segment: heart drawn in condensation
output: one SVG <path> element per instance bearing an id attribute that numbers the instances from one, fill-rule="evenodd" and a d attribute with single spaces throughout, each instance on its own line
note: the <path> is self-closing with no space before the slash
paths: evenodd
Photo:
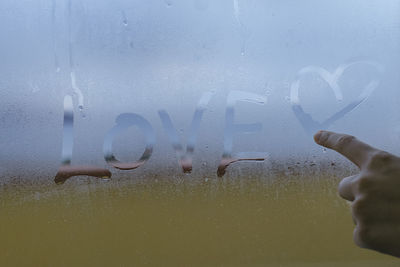
<path id="1" fill-rule="evenodd" d="M 300 103 L 299 95 L 300 81 L 301 77 L 307 74 L 318 74 L 329 86 L 333 90 L 336 100 L 339 101 L 343 100 L 343 94 L 338 82 L 345 71 L 350 67 L 358 64 L 369 65 L 374 67 L 381 76 L 384 71 L 383 66 L 378 63 L 371 61 L 354 61 L 343 64 L 337 67 L 335 71 L 332 73 L 321 67 L 315 66 L 309 66 L 304 68 L 299 71 L 297 79 L 291 84 L 290 93 L 290 100 L 293 112 L 305 130 L 309 134 L 314 134 L 316 131 L 329 128 L 333 123 L 340 119 L 353 110 L 368 98 L 379 85 L 381 80 L 377 79 L 372 79 L 363 89 L 360 95 L 349 104 L 321 122 L 316 121 L 309 113 L 305 112 Z"/>

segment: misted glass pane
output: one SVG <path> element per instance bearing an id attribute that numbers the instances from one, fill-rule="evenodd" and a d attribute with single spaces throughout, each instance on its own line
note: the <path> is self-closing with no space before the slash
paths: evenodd
<path id="1" fill-rule="evenodd" d="M 367 266 L 398 266 L 395 258 L 357 247 L 353 242 L 354 225 L 349 204 L 338 196 L 337 187 L 341 178 L 359 173 L 358 167 L 339 154 L 315 144 L 312 136 L 319 130 L 328 130 L 353 135 L 377 148 L 400 155 L 400 4 L 398 0 L 273 1 L 251 0 L 19 0 L 2 0 L 0 4 L 0 213 L 0 266 Z"/>

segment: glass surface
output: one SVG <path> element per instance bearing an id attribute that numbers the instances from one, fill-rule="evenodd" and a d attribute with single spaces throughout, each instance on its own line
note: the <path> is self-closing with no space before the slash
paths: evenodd
<path id="1" fill-rule="evenodd" d="M 0 2 L 0 213 L 0 265 L 81 266 L 139 265 L 202 266 L 396 266 L 393 258 L 357 248 L 352 241 L 353 226 L 349 205 L 336 194 L 337 184 L 341 178 L 358 172 L 355 167 L 337 154 L 315 145 L 312 136 L 319 128 L 348 133 L 389 152 L 400 154 L 400 75 L 400 4 L 399 0 L 281 1 L 239 0 L 135 0 L 54 0 L 22 1 L 4 0 Z"/>

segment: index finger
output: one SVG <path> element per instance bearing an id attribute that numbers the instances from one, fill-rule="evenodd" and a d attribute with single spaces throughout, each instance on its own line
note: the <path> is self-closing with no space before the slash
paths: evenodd
<path id="1" fill-rule="evenodd" d="M 316 143 L 327 148 L 332 149 L 343 155 L 355 164 L 361 169 L 368 159 L 368 155 L 373 152 L 378 150 L 374 148 L 365 143 L 362 142 L 353 136 L 349 135 L 326 131 L 320 131 L 314 135 L 314 139 Z"/>

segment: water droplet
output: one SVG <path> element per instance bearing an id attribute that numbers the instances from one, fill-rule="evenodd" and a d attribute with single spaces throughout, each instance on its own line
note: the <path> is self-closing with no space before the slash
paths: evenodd
<path id="1" fill-rule="evenodd" d="M 204 162 L 203 161 L 202 166 L 207 166 L 207 164 L 208 163 Z"/>
<path id="2" fill-rule="evenodd" d="M 210 180 L 207 178 L 204 179 L 206 183 L 207 182 Z"/>
<path id="3" fill-rule="evenodd" d="M 36 93 L 40 91 L 40 89 L 37 85 L 31 84 L 30 87 L 31 87 L 31 91 L 32 93 Z"/>
<path id="4" fill-rule="evenodd" d="M 82 105 L 79 105 L 78 108 L 82 118 L 86 118 L 86 113 L 85 115 L 84 109 Z"/>
<path id="5" fill-rule="evenodd" d="M 101 176 L 101 181 L 110 181 L 111 180 L 109 176 L 103 176 L 102 178 Z"/>
<path id="6" fill-rule="evenodd" d="M 322 150 L 323 153 L 326 153 L 327 151 L 326 147 L 325 149 L 324 147 Z"/>
<path id="7" fill-rule="evenodd" d="M 172 0 L 164 0 L 164 1 L 167 6 L 167 7 L 171 7 L 173 4 Z"/>
<path id="8" fill-rule="evenodd" d="M 121 12 L 123 25 L 126 27 L 128 26 L 128 21 L 126 15 L 124 11 Z"/>

